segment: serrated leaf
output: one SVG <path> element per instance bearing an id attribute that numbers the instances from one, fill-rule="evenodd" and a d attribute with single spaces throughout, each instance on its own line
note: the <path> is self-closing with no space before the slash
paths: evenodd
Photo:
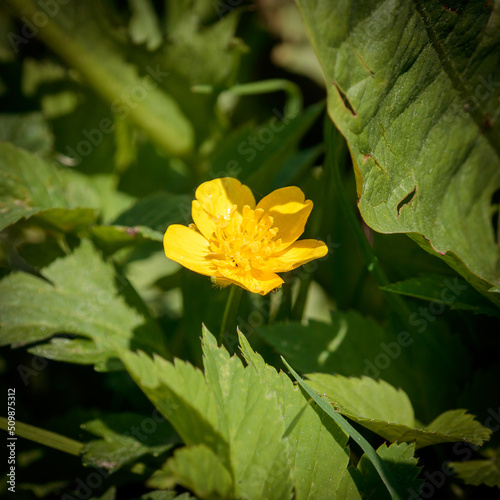
<path id="1" fill-rule="evenodd" d="M 312 320 L 306 325 L 294 322 L 264 326 L 256 329 L 257 333 L 303 373 L 317 372 L 336 373 L 346 376 L 368 376 L 372 378 L 380 378 L 404 390 L 415 405 L 420 419 L 429 421 L 455 403 L 459 390 L 453 390 L 459 380 L 466 380 L 468 361 L 465 349 L 457 336 L 450 334 L 445 323 L 433 320 L 435 316 L 429 315 L 429 309 L 421 308 L 414 312 L 410 318 L 418 333 L 409 333 L 404 327 L 388 324 L 381 326 L 377 322 L 354 311 L 332 311 L 330 324 Z M 426 367 L 425 371 L 421 369 L 423 363 Z M 443 383 L 434 384 L 437 379 Z"/>
<path id="2" fill-rule="evenodd" d="M 465 410 L 450 410 L 440 415 L 424 429 L 416 424 L 412 405 L 407 395 L 401 389 L 397 389 L 382 380 L 376 381 L 368 377 L 356 378 L 349 378 L 338 375 L 316 374 L 308 374 L 310 386 L 320 394 L 327 396 L 339 413 L 357 422 L 390 441 L 408 442 L 415 441 L 417 448 L 439 443 L 462 441 L 473 443 L 480 446 L 490 437 L 491 431 L 475 420 L 473 415 L 467 414 Z"/>
<path id="3" fill-rule="evenodd" d="M 97 196 L 90 186 L 83 181 L 83 176 L 64 168 L 58 168 L 31 154 L 8 143 L 1 143 L 0 148 L 0 230 L 22 219 L 37 215 L 39 220 L 49 225 L 66 231 L 88 226 L 94 222 L 97 216 L 95 208 L 97 204 Z"/>
<path id="4" fill-rule="evenodd" d="M 500 316 L 500 309 L 494 307 L 479 293 L 475 290 L 463 279 L 449 277 L 431 274 L 428 274 L 394 283 L 381 287 L 382 290 L 418 298 L 430 301 L 434 301 L 448 305 L 453 309 L 459 309 L 470 310 L 478 314 L 485 314 L 493 316 Z"/>
<path id="5" fill-rule="evenodd" d="M 157 456 L 172 448 L 172 428 L 163 420 L 142 415 L 127 413 L 121 413 L 116 415 L 110 415 L 84 423 L 81 427 L 85 430 L 101 438 L 85 443 L 81 451 L 83 463 L 87 466 L 103 468 L 113 473 L 125 465 L 130 465 L 146 454 Z"/>
<path id="6" fill-rule="evenodd" d="M 225 348 L 218 348 L 215 338 L 204 328 L 202 344 L 207 383 L 211 385 L 216 403 L 219 427 L 229 442 L 233 441 L 230 451 L 234 478 L 236 484 L 235 495 L 244 494 L 252 498 L 288 498 L 292 487 L 286 443 L 281 439 L 285 429 L 276 395 L 270 386 L 262 380 L 256 371 L 248 367 L 244 369 L 238 357 L 230 357 Z"/>
<path id="7" fill-rule="evenodd" d="M 134 379 L 150 399 L 171 423 L 187 446 L 206 445 L 230 473 L 232 481 L 232 495 L 236 497 L 248 497 L 289 498 L 292 487 L 286 445 L 282 438 L 284 427 L 276 397 L 252 367 L 245 368 L 237 357 L 230 358 L 225 348 L 218 348 L 214 339 L 205 328 L 204 333 L 205 375 L 187 363 L 177 360 L 172 364 L 157 356 L 153 361 L 141 352 L 137 355 L 127 351 L 121 351 L 120 357 Z"/>
<path id="8" fill-rule="evenodd" d="M 233 487 L 233 480 L 230 473 L 211 449 L 204 445 L 195 445 L 176 450 L 173 457 L 168 460 L 165 468 L 170 471 L 181 485 L 191 490 L 201 498 L 209 500 L 216 500 L 222 498 L 231 498 L 230 494 Z"/>
<path id="9" fill-rule="evenodd" d="M 466 484 L 477 486 L 483 484 L 488 485 L 486 486 L 500 488 L 500 456 L 494 451 L 488 459 L 480 460 L 471 460 L 460 462 L 449 462 L 448 464 Z"/>
<path id="10" fill-rule="evenodd" d="M 45 354 L 51 354 L 54 358 L 72 362 L 91 363 L 116 357 L 115 347 L 132 348 L 141 348 L 149 352 L 167 353 L 162 334 L 155 322 L 149 317 L 142 303 L 124 277 L 117 274 L 113 266 L 105 262 L 90 242 L 84 239 L 71 255 L 57 259 L 41 271 L 48 281 L 22 272 L 15 272 L 5 277 L 0 283 L 1 334 L 0 343 L 20 346 L 45 340 L 56 334 L 67 333 L 84 337 L 93 341 L 96 347 L 90 350 L 96 355 L 84 360 L 77 349 L 72 358 L 72 350 L 78 347 L 89 352 L 88 345 L 57 342 L 46 348 Z M 44 353 L 44 347 L 37 346 L 37 352 Z M 66 352 L 65 346 L 71 347 Z"/>
<path id="11" fill-rule="evenodd" d="M 247 340 L 240 332 L 239 337 L 241 350 L 246 360 L 276 393 L 281 410 L 283 414 L 285 427 L 285 434 L 289 448 L 290 462 L 293 468 L 293 476 L 295 491 L 295 496 L 297 500 L 309 498 L 327 498 L 337 489 L 341 475 L 347 466 L 349 458 L 347 444 L 348 436 L 329 418 L 312 403 L 308 399 L 298 386 L 294 386 L 287 375 L 266 364 L 260 355 L 253 350 Z"/>
<path id="12" fill-rule="evenodd" d="M 176 25 L 169 30 L 169 43 L 164 46 L 164 57 L 163 64 L 189 87 L 200 84 L 212 86 L 218 88 L 226 85 L 228 80 L 232 78 L 244 48 L 243 42 L 234 36 L 243 9 L 232 9 L 228 15 L 211 24 L 202 25 L 202 19 L 191 11 L 181 7 L 177 12 L 179 16 L 176 20 Z M 196 2 L 199 6 L 201 2 Z"/>
<path id="13" fill-rule="evenodd" d="M 490 211 L 492 195 L 500 187 L 500 121 L 489 118 L 498 115 L 499 103 L 497 98 L 500 67 L 497 63 L 500 35 L 494 20 L 498 15 L 498 3 L 470 2 L 459 7 L 457 12 L 438 3 L 402 0 L 325 3 L 318 0 L 298 0 L 299 5 L 324 72 L 327 85 L 329 114 L 349 144 L 358 178 L 359 209 L 366 223 L 377 231 L 387 233 L 405 232 L 415 238 L 425 249 L 443 258 L 482 293 L 497 304 L 499 299 L 486 291 L 499 281 L 499 248 L 495 241 Z"/>
<path id="14" fill-rule="evenodd" d="M 417 466 L 418 459 L 414 458 L 415 446 L 413 443 L 409 444 L 404 443 L 400 444 L 393 443 L 388 448 L 386 444 L 381 445 L 377 450 L 377 454 L 382 458 L 383 462 L 406 492 L 410 493 L 414 491 L 418 493 L 423 481 L 417 478 L 421 470 Z M 382 500 L 391 499 L 387 491 L 380 482 L 378 475 L 371 462 L 366 455 L 362 455 L 357 467 L 359 471 L 363 474 L 363 498 L 374 500 Z"/>

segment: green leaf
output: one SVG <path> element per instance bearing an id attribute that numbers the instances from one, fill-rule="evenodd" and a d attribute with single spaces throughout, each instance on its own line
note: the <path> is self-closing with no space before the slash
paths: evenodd
<path id="1" fill-rule="evenodd" d="M 440 415 L 424 429 L 416 424 L 412 405 L 407 395 L 401 389 L 397 389 L 382 380 L 378 381 L 366 377 L 358 378 L 349 378 L 338 375 L 316 374 L 308 374 L 309 385 L 319 393 L 327 396 L 332 402 L 337 411 L 390 441 L 408 442 L 415 441 L 417 448 L 439 443 L 462 441 L 469 442 L 480 446 L 491 436 L 491 431 L 475 420 L 473 415 L 467 414 L 465 410 L 450 410 Z"/>
<path id="2" fill-rule="evenodd" d="M 248 367 L 244 369 L 240 359 L 234 356 L 230 357 L 225 348 L 218 348 L 216 340 L 205 327 L 202 340 L 206 380 L 214 394 L 219 428 L 227 441 L 231 443 L 230 451 L 231 461 L 236 488 L 236 497 L 243 492 L 250 497 L 277 498 L 288 498 L 291 492 L 291 482 L 286 443 L 282 439 L 284 426 L 276 395 L 255 370 Z"/>
<path id="3" fill-rule="evenodd" d="M 173 194 L 160 191 L 149 196 L 143 197 L 135 204 L 117 217 L 113 223 L 113 225 L 134 227 L 137 226 L 145 226 L 163 234 L 170 224 L 179 223 L 187 224 L 191 219 L 191 206 L 192 196 Z"/>
<path id="4" fill-rule="evenodd" d="M 90 228 L 90 233 L 100 246 L 110 252 L 113 252 L 121 248 L 147 241 L 153 241 L 162 242 L 163 238 L 163 234 L 148 227 L 144 226 L 136 226 L 132 227 L 115 225 L 105 226 L 107 225 L 95 225 Z"/>
<path id="5" fill-rule="evenodd" d="M 266 365 L 262 357 L 252 349 L 246 338 L 239 331 L 239 338 L 242 352 L 248 364 L 254 368 L 258 374 L 276 393 L 283 416 L 293 475 L 296 500 L 311 498 L 329 498 L 338 486 L 341 475 L 348 465 L 349 455 L 347 445 L 348 435 L 340 429 L 336 423 L 310 402 L 299 386 L 293 385 L 289 377 L 282 372 L 278 372 L 272 366 Z"/>
<path id="6" fill-rule="evenodd" d="M 163 63 L 167 69 L 173 73 L 189 87 L 200 84 L 216 87 L 225 86 L 233 78 L 242 53 L 245 49 L 242 41 L 234 36 L 243 9 L 234 9 L 231 13 L 211 25 L 203 25 L 201 17 L 194 15 L 191 9 L 180 8 L 180 13 L 182 17 L 177 19 L 176 26 L 169 30 L 169 43 L 164 45 L 164 58 Z"/>
<path id="7" fill-rule="evenodd" d="M 457 380 L 468 380 L 468 362 L 465 349 L 458 337 L 449 333 L 446 324 L 440 321 L 425 308 L 421 308 L 413 313 L 409 320 L 417 327 L 417 333 L 410 333 L 400 326 L 387 324 L 382 327 L 377 322 L 354 311 L 336 311 L 331 313 L 331 324 L 310 320 L 308 326 L 295 322 L 267 325 L 256 329 L 257 333 L 303 373 L 317 372 L 336 373 L 346 376 L 368 376 L 372 378 L 381 378 L 393 385 L 401 388 L 408 394 L 418 413 L 419 419 L 428 421 L 454 404 L 459 394 Z M 441 384 L 435 384 L 435 380 L 441 380 Z M 424 363 L 427 369 L 420 369 Z"/>
<path id="8" fill-rule="evenodd" d="M 87 226 L 93 223 L 97 216 L 96 210 L 97 196 L 89 184 L 85 182 L 82 176 L 65 168 L 57 167 L 47 163 L 38 157 L 7 143 L 1 143 L 0 148 L 0 230 L 22 219 L 37 215 L 40 221 L 62 230 L 72 230 Z"/>
<path id="9" fill-rule="evenodd" d="M 491 199 L 500 184 L 500 122 L 489 118 L 498 114 L 499 102 L 497 98 L 500 67 L 497 63 L 500 34 L 490 20 L 496 13 L 498 5 L 470 2 L 459 8 L 459 14 L 436 3 L 419 1 L 376 2 L 372 0 L 339 2 L 334 5 L 313 0 L 299 0 L 298 3 L 322 66 L 327 84 L 329 114 L 348 142 L 358 176 L 359 209 L 366 223 L 375 230 L 384 233 L 407 233 L 433 254 L 441 256 L 469 282 L 492 301 L 500 300 L 486 291 L 499 280 L 499 249 L 494 237 L 491 216 Z"/>
<path id="10" fill-rule="evenodd" d="M 282 361 L 290 371 L 297 382 L 311 397 L 325 413 L 331 417 L 362 449 L 372 463 L 390 495 L 391 499 L 396 500 L 402 500 L 401 492 L 402 494 L 401 486 L 397 483 L 390 470 L 388 469 L 367 440 L 339 414 L 307 384 L 304 381 L 286 361 L 282 356 Z"/>
<path id="11" fill-rule="evenodd" d="M 38 36 L 58 55 L 70 66 L 77 70 L 97 93 L 112 105 L 112 109 L 121 119 L 128 118 L 145 131 L 151 139 L 166 151 L 173 154 L 184 154 L 193 147 L 193 131 L 177 104 L 166 92 L 160 90 L 159 86 L 168 76 L 168 72 L 160 64 L 140 69 L 126 61 L 125 47 L 120 47 L 111 35 L 113 27 L 109 19 L 111 15 L 103 4 L 92 2 L 77 6 L 70 2 L 58 4 L 58 12 L 53 16 L 48 17 L 48 22 L 39 27 Z M 20 18 L 24 16 L 29 19 L 42 15 L 47 17 L 41 8 L 29 0 L 8 0 L 8 4 Z M 99 13 L 100 23 L 95 22 L 96 11 Z M 140 75 L 140 71 L 145 71 L 144 77 Z"/>
<path id="12" fill-rule="evenodd" d="M 409 444 L 403 443 L 399 444 L 394 443 L 387 447 L 386 443 L 377 448 L 377 453 L 381 458 L 385 465 L 397 480 L 399 484 L 404 485 L 405 491 L 409 493 L 413 491 L 418 493 L 423 482 L 418 477 L 420 470 L 417 466 L 418 459 L 414 458 L 415 446 L 413 443 Z M 364 453 L 359 462 L 357 468 L 363 475 L 363 498 L 367 498 L 375 500 L 385 500 L 390 498 L 380 481 L 376 471 L 368 457 Z"/>
<path id="13" fill-rule="evenodd" d="M 157 356 L 152 360 L 143 353 L 135 354 L 122 349 L 119 356 L 136 382 L 155 405 L 171 423 L 187 446 L 205 445 L 203 451 L 187 451 L 183 458 L 192 456 L 197 460 L 211 460 L 213 454 L 231 477 L 231 496 L 239 497 L 289 498 L 292 486 L 286 444 L 282 438 L 284 427 L 276 396 L 252 367 L 245 368 L 237 357 L 230 357 L 225 348 L 218 348 L 214 337 L 204 328 L 203 341 L 205 375 L 188 363 L 178 360 L 173 364 Z M 203 491 L 203 481 L 192 489 Z M 186 469 L 182 467 L 183 480 L 188 480 Z M 194 473 L 189 476 L 189 481 L 195 481 Z M 207 447 L 212 453 L 206 453 Z"/>
<path id="14" fill-rule="evenodd" d="M 161 43 L 163 36 L 159 25 L 159 21 L 152 4 L 150 0 L 131 0 L 130 3 L 132 14 L 129 25 L 129 33 L 134 43 L 139 44 L 146 43 L 148 50 L 156 50 Z"/>
<path id="15" fill-rule="evenodd" d="M 14 114 L 0 114 L 0 142 L 10 142 L 18 147 L 43 156 L 49 155 L 53 148 L 53 136 L 48 126 L 41 113 L 37 112 L 32 113 Z"/>
<path id="16" fill-rule="evenodd" d="M 470 310 L 478 314 L 485 314 L 493 316 L 500 316 L 500 310 L 492 307 L 490 302 L 486 300 L 483 296 L 471 287 L 464 279 L 430 274 L 420 276 L 391 284 L 380 288 L 383 290 L 445 304 L 454 309 L 459 309 Z"/>
<path id="17" fill-rule="evenodd" d="M 85 430 L 101 438 L 85 443 L 81 451 L 83 464 L 90 467 L 97 467 L 106 469 L 113 473 L 125 465 L 130 465 L 146 454 L 156 457 L 172 447 L 172 430 L 164 420 L 125 412 L 115 415 L 107 416 L 84 423 L 81 427 Z"/>
<path id="18" fill-rule="evenodd" d="M 357 468 L 351 465 L 349 468 L 345 470 L 341 478 L 340 485 L 334 493 L 333 498 L 336 500 L 363 500 L 360 491 L 363 491 L 363 478 Z"/>
<path id="19" fill-rule="evenodd" d="M 1 345 L 10 344 L 20 346 L 45 340 L 56 334 L 67 333 L 92 340 L 94 347 L 79 340 L 53 340 L 52 344 L 38 346 L 32 349 L 33 353 L 51 356 L 55 359 L 88 364 L 97 362 L 100 369 L 107 368 L 102 361 L 116 357 L 116 347 L 141 348 L 149 352 L 167 353 L 162 333 L 147 312 L 126 279 L 118 274 L 110 263 L 105 262 L 89 241 L 83 240 L 71 255 L 58 259 L 42 270 L 45 280 L 18 271 L 7 276 L 0 282 L 1 339 Z M 84 354 L 90 354 L 87 359 Z"/>
<path id="20" fill-rule="evenodd" d="M 489 458 L 482 460 L 472 460 L 461 462 L 449 462 L 448 464 L 466 484 L 477 486 L 483 484 L 488 485 L 486 486 L 500 488 L 500 456 L 497 454 L 498 450 L 494 450 L 489 454 Z"/>
<path id="21" fill-rule="evenodd" d="M 222 498 L 231 498 L 231 493 L 233 486 L 233 480 L 230 473 L 217 456 L 211 449 L 201 443 L 200 445 L 186 447 L 176 450 L 173 457 L 169 459 L 165 467 L 176 479 L 179 484 L 191 490 L 202 499 L 215 500 Z"/>

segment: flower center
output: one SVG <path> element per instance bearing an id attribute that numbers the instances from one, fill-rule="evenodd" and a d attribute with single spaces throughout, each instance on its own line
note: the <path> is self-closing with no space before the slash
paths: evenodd
<path id="1" fill-rule="evenodd" d="M 252 267 L 258 267 L 261 262 L 275 252 L 276 245 L 280 245 L 280 240 L 274 240 L 278 232 L 278 228 L 273 226 L 274 221 L 272 217 L 264 214 L 264 209 L 252 210 L 247 204 L 243 208 L 241 214 L 237 213 L 237 208 L 234 204 L 228 214 L 218 216 L 216 220 L 215 237 L 211 244 L 211 248 L 215 258 L 219 259 L 218 266 L 230 268 L 237 268 L 244 271 L 250 271 Z"/>

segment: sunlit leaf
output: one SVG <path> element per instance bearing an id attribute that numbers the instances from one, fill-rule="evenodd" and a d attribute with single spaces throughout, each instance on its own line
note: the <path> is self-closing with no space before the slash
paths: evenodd
<path id="1" fill-rule="evenodd" d="M 453 11 L 438 3 L 400 0 L 379 2 L 371 0 L 326 3 L 315 0 L 298 0 L 299 5 L 323 69 L 327 85 L 329 114 L 348 142 L 359 179 L 359 209 L 367 224 L 377 231 L 387 233 L 404 232 L 412 236 L 429 251 L 441 256 L 479 290 L 493 301 L 500 300 L 486 291 L 499 280 L 499 250 L 494 238 L 491 216 L 491 199 L 500 184 L 500 121 L 490 119 L 498 114 L 499 102 L 497 98 L 500 73 L 498 55 L 499 31 L 494 20 L 498 5 L 470 2 Z"/>
<path id="2" fill-rule="evenodd" d="M 426 427 L 422 427 L 416 424 L 412 405 L 406 394 L 383 381 L 376 381 L 370 378 L 349 378 L 338 375 L 334 376 L 323 374 L 308 374 L 310 386 L 320 394 L 326 395 L 339 412 L 392 442 L 416 441 L 416 448 L 444 442 L 466 441 L 480 446 L 490 437 L 491 431 L 475 420 L 473 415 L 467 414 L 465 410 L 450 410 L 440 415 Z"/>
<path id="3" fill-rule="evenodd" d="M 167 354 L 162 334 L 156 324 L 149 316 L 125 277 L 118 274 L 111 264 L 105 262 L 93 246 L 85 239 L 72 254 L 58 259 L 41 271 L 46 280 L 21 272 L 16 272 L 9 275 L 0 282 L 1 344 L 19 346 L 47 340 L 56 334 L 69 334 L 84 337 L 92 341 L 94 345 L 86 344 L 86 340 L 55 339 L 46 346 L 42 344 L 33 348 L 33 352 L 63 360 L 86 364 L 98 363 L 99 369 L 105 369 L 107 361 L 116 357 L 115 347 L 141 348 L 146 351 Z"/>

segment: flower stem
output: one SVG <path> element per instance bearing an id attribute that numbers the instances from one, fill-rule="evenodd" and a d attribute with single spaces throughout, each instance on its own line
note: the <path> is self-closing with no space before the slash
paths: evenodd
<path id="1" fill-rule="evenodd" d="M 236 335 L 237 317 L 239 306 L 243 294 L 243 290 L 241 287 L 231 284 L 228 298 L 223 316 L 219 337 L 219 344 L 224 344 L 224 337 L 231 332 Z"/>

